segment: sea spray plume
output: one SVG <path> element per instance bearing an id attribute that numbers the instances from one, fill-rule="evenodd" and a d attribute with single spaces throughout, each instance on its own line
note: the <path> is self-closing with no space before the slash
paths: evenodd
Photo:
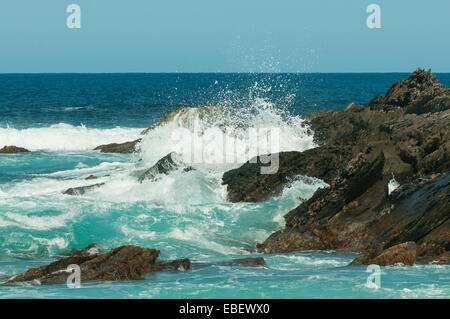
<path id="1" fill-rule="evenodd" d="M 83 125 L 77 126 L 61 123 L 45 127 L 20 129 L 12 127 L 0 127 L 0 145 L 15 145 L 33 151 L 43 150 L 48 151 L 83 151 L 92 149 L 100 144 L 114 143 L 122 143 L 128 141 L 135 140 L 142 128 L 123 128 L 119 127 L 106 129 L 89 128 Z"/>
<path id="2" fill-rule="evenodd" d="M 152 165 L 167 154 L 174 151 L 183 155 L 183 160 L 197 168 L 198 164 L 213 164 L 213 157 L 217 155 L 220 160 L 215 160 L 216 164 L 226 164 L 216 170 L 224 171 L 242 164 L 256 156 L 265 155 L 283 150 L 295 150 L 302 151 L 315 146 L 311 133 L 300 117 L 292 116 L 286 116 L 286 112 L 276 109 L 273 104 L 261 99 L 256 99 L 248 108 L 235 108 L 231 109 L 221 108 L 221 116 L 216 117 L 213 122 L 206 120 L 193 111 L 189 112 L 183 109 L 180 113 L 170 116 L 171 120 L 164 120 L 163 124 L 155 126 L 143 137 L 140 147 L 143 164 Z M 278 144 L 276 148 L 271 147 L 270 142 Z M 272 135 L 272 140 L 268 137 Z"/>

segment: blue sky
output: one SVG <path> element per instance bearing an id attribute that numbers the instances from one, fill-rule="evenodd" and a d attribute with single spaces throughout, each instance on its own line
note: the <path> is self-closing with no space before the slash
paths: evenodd
<path id="1" fill-rule="evenodd" d="M 417 0 L 341 0 L 269 0 L 166 0 L 162 1 L 150 0 L 2 0 L 0 4 L 0 73 L 57 72 L 409 72 L 418 67 L 432 68 L 433 72 L 450 72 L 450 0 L 423 1 Z M 66 25 L 66 8 L 71 2 L 80 5 L 82 29 L 69 29 Z M 366 6 L 376 2 L 381 8 L 381 29 L 369 29 L 366 25 Z"/>

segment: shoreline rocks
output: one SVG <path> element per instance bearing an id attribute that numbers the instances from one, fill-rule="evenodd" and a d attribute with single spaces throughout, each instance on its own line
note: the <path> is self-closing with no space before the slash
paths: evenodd
<path id="1" fill-rule="evenodd" d="M 140 135 L 146 135 L 152 130 L 176 120 L 178 125 L 181 127 L 189 128 L 193 128 L 195 120 L 199 119 L 208 123 L 222 125 L 228 114 L 226 109 L 221 106 L 202 106 L 200 107 L 182 107 L 162 117 L 158 121 L 141 132 Z M 142 140 L 142 137 L 135 140 L 123 143 L 114 143 L 97 146 L 94 150 L 98 150 L 103 153 L 133 153 L 137 151 L 138 145 Z"/>
<path id="2" fill-rule="evenodd" d="M 114 143 L 101 145 L 95 148 L 94 149 L 94 150 L 98 150 L 102 153 L 120 153 L 124 154 L 129 153 L 133 153 L 137 150 L 137 146 L 141 141 L 141 139 L 138 139 L 133 141 L 117 144 L 119 143 Z"/>
<path id="3" fill-rule="evenodd" d="M 68 266 L 74 264 L 79 266 L 81 271 L 81 282 L 92 281 L 140 280 L 148 273 L 166 270 L 189 270 L 191 264 L 189 259 L 183 259 L 166 262 L 157 262 L 160 251 L 155 249 L 143 248 L 131 245 L 122 246 L 115 248 L 104 254 L 98 254 L 93 248 L 92 244 L 86 248 L 79 251 L 75 250 L 65 255 L 65 257 L 48 265 L 35 268 L 31 268 L 23 274 L 13 276 L 6 283 L 33 282 L 41 284 L 50 284 L 65 283 L 70 273 L 67 269 Z"/>
<path id="4" fill-rule="evenodd" d="M 150 168 L 148 169 L 138 177 L 138 181 L 141 183 L 146 180 L 150 180 L 153 181 L 157 179 L 158 175 L 162 174 L 167 175 L 173 171 L 183 168 L 185 172 L 193 170 L 193 167 L 187 166 L 181 161 L 181 157 L 175 152 L 171 152 L 162 158 Z"/>
<path id="5" fill-rule="evenodd" d="M 101 253 L 95 242 L 80 250 L 74 248 L 69 252 L 62 252 L 60 259 L 49 264 L 38 267 L 28 269 L 25 273 L 15 275 L 6 280 L 5 284 L 12 284 L 26 282 L 42 285 L 65 283 L 72 271 L 68 269 L 69 265 L 76 265 L 80 267 L 81 282 L 92 281 L 142 280 L 146 274 L 154 272 L 165 271 L 184 271 L 189 270 L 193 267 L 198 268 L 206 267 L 215 265 L 219 266 L 256 267 L 268 267 L 263 257 L 233 259 L 229 261 L 206 263 L 192 263 L 189 258 L 179 259 L 168 261 L 157 261 L 160 251 L 156 249 L 142 248 L 138 246 L 130 245 L 126 245 L 111 249 L 109 252 Z"/>
<path id="6" fill-rule="evenodd" d="M 63 192 L 63 194 L 75 196 L 79 195 L 83 195 L 88 191 L 98 188 L 104 185 L 106 183 L 98 183 L 96 184 L 72 188 L 70 188 Z"/>
<path id="7" fill-rule="evenodd" d="M 30 152 L 30 151 L 24 148 L 13 146 L 7 146 L 5 145 L 4 147 L 0 149 L 0 154 L 13 154 L 22 153 L 26 153 Z"/>
<path id="8" fill-rule="evenodd" d="M 248 163 L 223 175 L 223 183 L 227 185 L 229 200 L 233 202 L 266 200 L 279 195 L 285 185 L 298 174 L 319 178 L 328 183 L 331 187 L 318 189 L 312 197 L 285 215 L 286 224 L 285 228 L 272 234 L 264 242 L 257 245 L 259 251 L 267 253 L 280 253 L 307 250 L 323 250 L 336 249 L 363 253 L 354 263 L 378 262 L 384 265 L 400 262 L 409 265 L 415 262 L 435 261 L 449 263 L 450 244 L 450 88 L 443 88 L 431 72 L 418 69 L 406 79 L 393 83 L 385 95 L 374 98 L 364 106 L 349 105 L 345 110 L 312 113 L 305 116 L 314 134 L 314 139 L 319 147 L 302 152 L 280 152 L 280 170 L 272 175 L 260 175 L 259 164 Z M 389 195 L 387 185 L 392 176 L 401 184 Z"/>

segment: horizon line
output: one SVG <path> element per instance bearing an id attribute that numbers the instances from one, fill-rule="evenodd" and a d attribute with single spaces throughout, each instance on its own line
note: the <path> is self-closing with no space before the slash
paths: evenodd
<path id="1" fill-rule="evenodd" d="M 364 71 L 342 72 L 238 72 L 240 71 L 234 72 L 180 72 L 175 71 L 171 72 L 0 72 L 0 75 L 50 75 L 73 74 L 98 74 L 96 75 L 105 74 L 380 74 L 411 73 L 418 69 L 411 71 L 387 71 L 383 72 L 371 71 L 366 72 Z M 450 71 L 432 71 L 432 73 L 437 74 L 445 74 L 450 73 Z"/>

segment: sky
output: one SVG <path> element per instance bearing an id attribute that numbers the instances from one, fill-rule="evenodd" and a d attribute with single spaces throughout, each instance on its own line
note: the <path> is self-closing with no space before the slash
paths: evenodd
<path id="1" fill-rule="evenodd" d="M 450 72 L 450 0 L 423 1 L 419 0 L 307 0 L 157 0 L 0 0 L 0 73 L 58 73 L 62 72 L 95 73 L 130 72 L 410 72 L 418 67 L 431 68 L 433 72 Z M 368 15 L 365 8 L 372 3 L 378 4 L 381 10 L 381 28 L 368 29 L 366 22 Z M 78 4 L 81 9 L 81 28 L 68 29 L 66 22 L 68 15 L 66 9 L 69 4 Z"/>

